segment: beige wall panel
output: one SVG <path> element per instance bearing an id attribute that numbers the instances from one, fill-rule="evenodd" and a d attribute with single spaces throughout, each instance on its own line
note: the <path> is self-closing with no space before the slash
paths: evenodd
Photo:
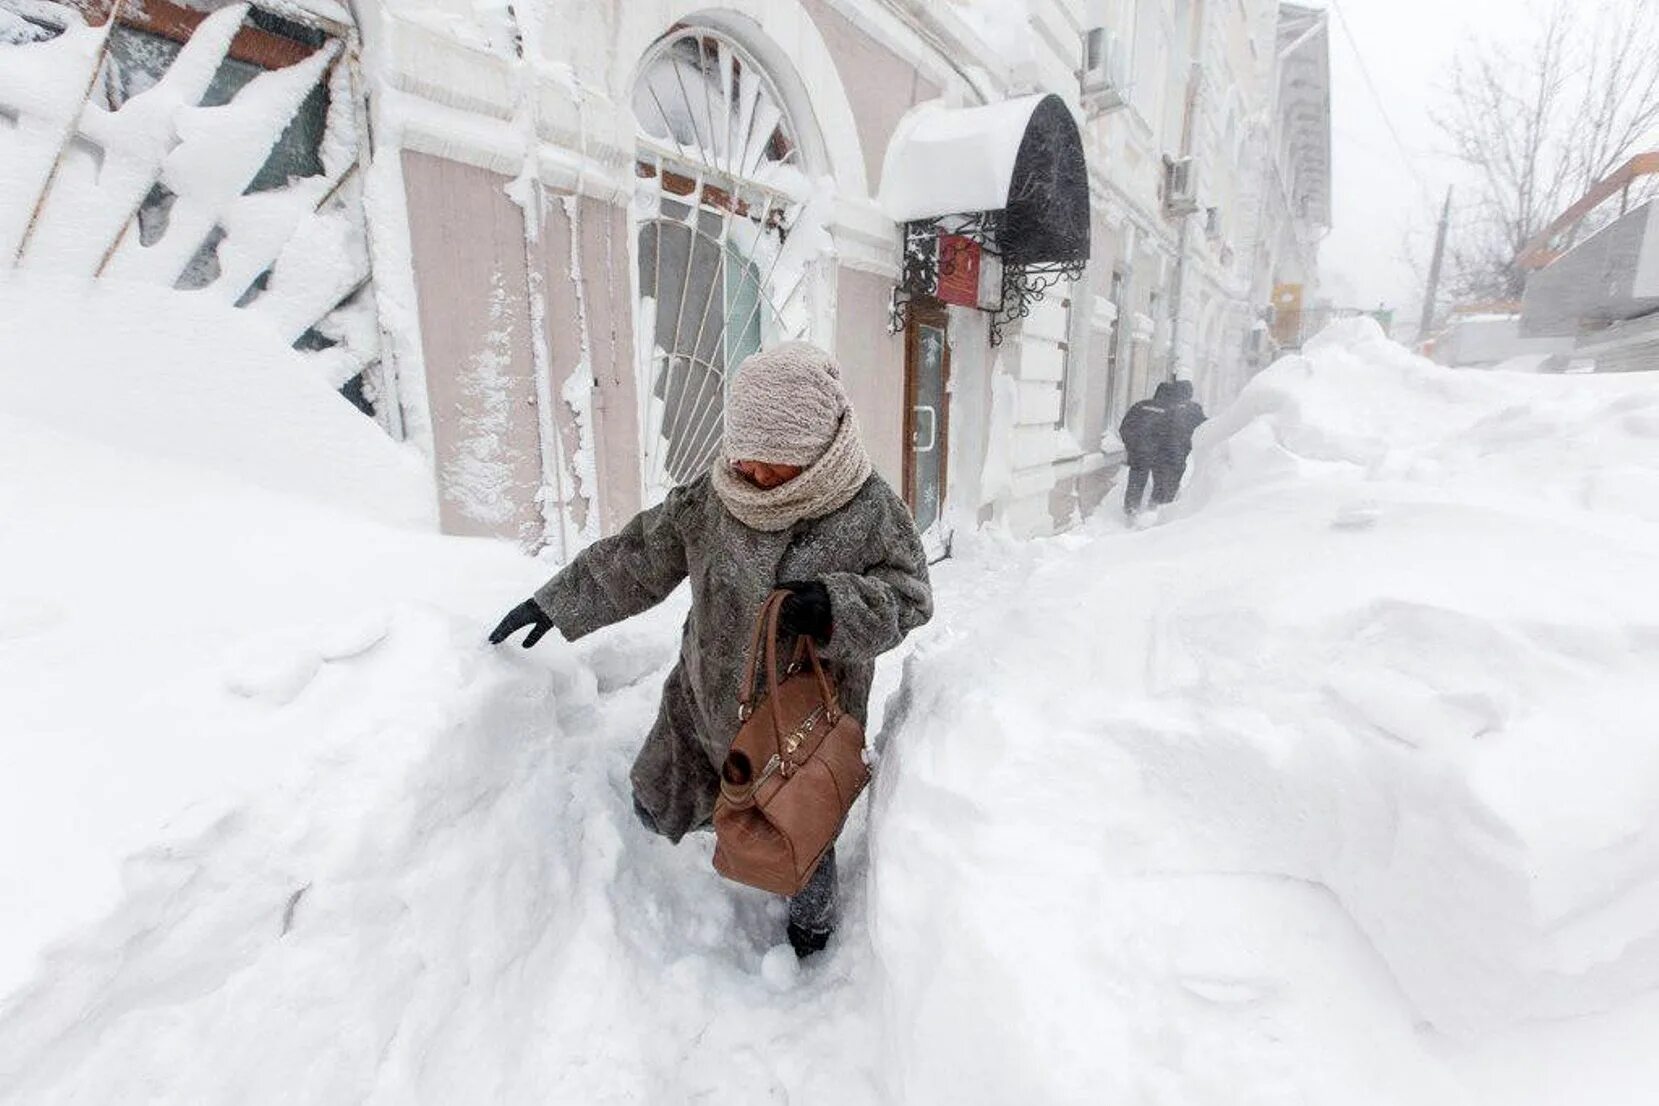
<path id="1" fill-rule="evenodd" d="M 626 209 L 589 198 L 583 200 L 582 253 L 596 389 L 594 411 L 602 528 L 609 534 L 619 529 L 641 509 L 640 456 L 634 336 L 634 296 L 630 272 L 629 218 Z"/>
<path id="2" fill-rule="evenodd" d="M 888 301 L 892 285 L 885 277 L 842 267 L 838 273 L 836 351 L 843 373 L 843 379 L 860 420 L 866 447 L 878 472 L 901 493 L 903 472 L 904 356 L 902 337 L 887 333 Z"/>
<path id="3" fill-rule="evenodd" d="M 541 238 L 537 245 L 544 275 L 551 382 L 563 461 L 568 467 L 577 457 L 581 441 L 580 429 L 565 396 L 571 376 L 583 363 L 584 331 L 592 380 L 590 398 L 592 443 L 597 487 L 582 490 L 599 498 L 601 534 L 614 533 L 639 510 L 638 437 L 632 350 L 632 294 L 627 267 L 629 263 L 626 211 L 590 198 L 579 201 L 577 264 L 572 266 L 572 224 L 564 195 L 549 194 Z M 569 507 L 574 526 L 586 526 L 588 501 L 571 493 Z"/>
<path id="4" fill-rule="evenodd" d="M 870 195 L 877 194 L 885 152 L 899 120 L 912 106 L 940 95 L 939 87 L 921 76 L 909 64 L 883 47 L 877 41 L 822 0 L 803 0 L 802 4 L 819 30 L 840 74 L 853 111 L 865 162 Z"/>
<path id="5" fill-rule="evenodd" d="M 544 527 L 535 500 L 541 477 L 521 210 L 503 193 L 508 178 L 456 162 L 405 150 L 402 168 L 409 211 L 410 241 L 431 412 L 442 530 L 453 534 L 513 537 L 529 546 L 537 543 Z"/>

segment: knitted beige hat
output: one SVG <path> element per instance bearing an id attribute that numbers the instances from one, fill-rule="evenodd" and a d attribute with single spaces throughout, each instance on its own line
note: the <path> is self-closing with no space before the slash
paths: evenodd
<path id="1" fill-rule="evenodd" d="M 728 459 L 809 467 L 827 451 L 850 404 L 840 380 L 840 369 L 831 355 L 810 343 L 794 340 L 754 354 L 740 363 L 729 382 L 724 411 L 725 448 Z"/>

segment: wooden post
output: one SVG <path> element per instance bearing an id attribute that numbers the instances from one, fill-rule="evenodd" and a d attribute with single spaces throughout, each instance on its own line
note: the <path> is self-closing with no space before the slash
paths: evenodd
<path id="1" fill-rule="evenodd" d="M 1418 343 L 1425 341 L 1433 324 L 1434 309 L 1448 228 L 1452 189 L 1448 187 L 1436 238 L 1420 321 L 1418 336 Z"/>
<path id="2" fill-rule="evenodd" d="M 123 0 L 115 0 L 103 25 L 104 33 L 100 42 L 83 91 L 81 107 L 60 143 L 51 168 L 31 211 L 30 217 L 19 240 L 13 260 L 13 267 L 20 267 L 29 242 L 60 169 L 64 154 L 78 131 L 78 123 L 94 88 L 108 50 L 109 39 L 120 15 Z"/>

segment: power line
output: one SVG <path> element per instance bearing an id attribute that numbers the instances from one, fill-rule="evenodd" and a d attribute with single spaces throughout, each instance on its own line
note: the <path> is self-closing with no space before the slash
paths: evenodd
<path id="1" fill-rule="evenodd" d="M 1330 4 L 1353 50 L 1365 83 L 1386 126 L 1412 175 L 1426 195 L 1431 191 L 1418 169 L 1415 157 L 1402 139 L 1389 114 L 1356 37 L 1353 32 L 1341 4 L 1341 0 L 1330 0 Z"/>

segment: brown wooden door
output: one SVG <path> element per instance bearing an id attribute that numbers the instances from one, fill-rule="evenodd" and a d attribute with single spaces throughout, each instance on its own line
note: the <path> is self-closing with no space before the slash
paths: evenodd
<path id="1" fill-rule="evenodd" d="M 948 481 L 949 399 L 950 353 L 945 305 L 936 301 L 918 298 L 910 303 L 906 323 L 905 441 L 904 495 L 922 532 L 941 531 Z"/>

